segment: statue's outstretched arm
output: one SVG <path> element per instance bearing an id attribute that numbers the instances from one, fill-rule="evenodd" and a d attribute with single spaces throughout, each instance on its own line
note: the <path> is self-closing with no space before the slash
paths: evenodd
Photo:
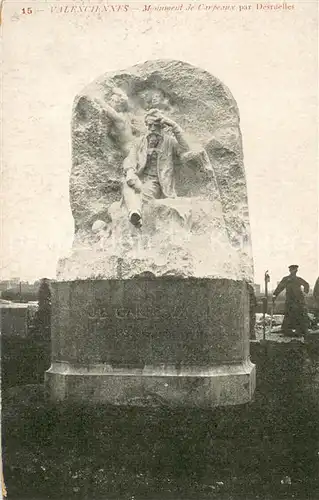
<path id="1" fill-rule="evenodd" d="M 130 121 L 123 114 L 118 112 L 111 106 L 102 99 L 99 102 L 102 108 L 102 114 L 107 117 L 110 123 L 110 128 L 109 132 L 111 136 L 117 139 L 123 152 L 125 156 L 129 153 L 129 146 L 132 141 L 133 137 L 132 127 Z"/>
<path id="2" fill-rule="evenodd" d="M 176 141 L 177 153 L 182 154 L 190 150 L 190 147 L 186 139 L 183 131 L 181 127 L 174 121 L 168 118 L 164 117 L 163 116 L 161 121 L 163 125 L 166 125 L 170 127 L 174 135 Z"/>
<path id="3" fill-rule="evenodd" d="M 176 122 L 169 118 L 163 115 L 158 109 L 154 108 L 148 112 L 149 115 L 153 115 L 156 119 L 160 121 L 163 126 L 168 126 L 172 130 L 175 140 L 175 146 L 177 153 L 182 154 L 186 152 L 190 149 L 189 145 L 185 137 L 182 129 Z"/>
<path id="4" fill-rule="evenodd" d="M 103 110 L 108 118 L 116 125 L 121 125 L 124 121 L 123 117 L 113 108 L 109 105 L 105 103 L 103 106 L 104 109 Z"/>

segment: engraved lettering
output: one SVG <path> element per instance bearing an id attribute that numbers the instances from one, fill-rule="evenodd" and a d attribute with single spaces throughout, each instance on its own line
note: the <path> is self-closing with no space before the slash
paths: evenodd
<path id="1" fill-rule="evenodd" d="M 115 316 L 119 319 L 123 319 L 121 320 L 128 319 L 146 319 L 151 316 L 152 316 L 152 310 L 151 312 L 150 310 L 151 314 L 149 314 L 149 310 L 142 310 L 137 306 L 133 309 L 128 309 L 122 308 L 116 309 Z"/>

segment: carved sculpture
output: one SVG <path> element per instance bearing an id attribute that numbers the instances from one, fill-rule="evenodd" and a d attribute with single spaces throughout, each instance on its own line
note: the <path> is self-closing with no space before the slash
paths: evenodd
<path id="1" fill-rule="evenodd" d="M 181 61 L 160 61 L 147 62 L 119 72 L 104 75 L 86 88 L 75 98 L 72 122 L 73 165 L 70 180 L 70 201 L 75 224 L 75 237 L 71 256 L 59 262 L 58 275 L 60 280 L 95 278 L 129 278 L 147 273 L 158 276 L 201 277 L 251 280 L 253 272 L 247 197 L 238 108 L 227 87 L 208 73 Z"/>

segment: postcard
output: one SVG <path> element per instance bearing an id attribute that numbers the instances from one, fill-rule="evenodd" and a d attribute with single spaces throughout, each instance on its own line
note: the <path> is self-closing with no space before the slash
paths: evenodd
<path id="1" fill-rule="evenodd" d="M 318 8 L 316 0 L 269 1 L 209 0 L 170 1 L 48 0 L 1 1 L 2 62 L 1 233 L 0 310 L 1 314 L 2 462 L 2 496 L 10 499 L 81 498 L 146 500 L 165 499 L 241 499 L 316 498 L 319 493 L 318 458 L 319 249 L 318 242 Z"/>

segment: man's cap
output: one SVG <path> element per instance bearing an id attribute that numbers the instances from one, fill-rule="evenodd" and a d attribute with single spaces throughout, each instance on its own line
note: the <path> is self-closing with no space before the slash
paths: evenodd
<path id="1" fill-rule="evenodd" d="M 290 269 L 297 269 L 300 267 L 297 265 L 291 265 L 287 268 Z"/>

